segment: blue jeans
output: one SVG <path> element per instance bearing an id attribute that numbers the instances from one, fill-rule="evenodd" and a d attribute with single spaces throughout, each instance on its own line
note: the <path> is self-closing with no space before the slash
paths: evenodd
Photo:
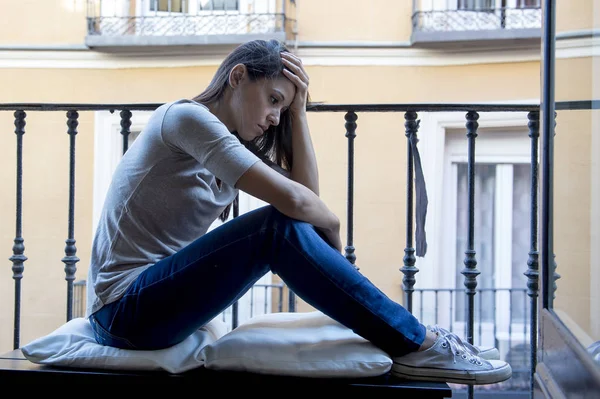
<path id="1" fill-rule="evenodd" d="M 242 296 L 259 279 L 270 270 L 281 278 L 294 293 L 316 309 L 341 323 L 393 356 L 400 356 L 418 349 L 425 337 L 425 327 L 406 309 L 389 298 L 364 276 L 310 224 L 287 217 L 270 205 L 239 216 L 204 235 L 173 255 L 161 260 L 143 272 L 119 300 L 106 305 L 90 317 L 97 341 L 102 344 L 127 349 L 159 349 L 177 344 L 218 315 Z"/>

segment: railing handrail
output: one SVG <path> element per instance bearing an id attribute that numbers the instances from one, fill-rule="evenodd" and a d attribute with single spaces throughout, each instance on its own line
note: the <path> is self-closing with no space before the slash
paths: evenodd
<path id="1" fill-rule="evenodd" d="M 417 112 L 466 112 L 470 111 L 483 112 L 522 112 L 539 111 L 540 104 L 516 103 L 512 104 L 506 103 L 490 104 L 480 103 L 402 103 L 340 104 L 312 103 L 307 106 L 307 111 L 316 112 L 404 112 L 408 111 Z M 16 110 L 29 111 L 90 111 L 109 110 L 152 111 L 165 103 L 33 103 L 0 103 L 0 111 L 12 111 Z M 555 103 L 555 110 L 585 110 L 600 109 L 600 99 L 596 100 L 562 101 Z"/>
<path id="2" fill-rule="evenodd" d="M 540 104 L 494 104 L 472 103 L 408 103 L 340 104 L 313 103 L 307 106 L 307 111 L 318 112 L 344 112 L 348 111 L 361 112 L 403 112 L 408 111 L 419 112 L 466 111 L 489 112 L 526 112 L 539 110 Z M 0 103 L 0 110 L 47 111 L 68 111 L 72 110 L 81 111 L 112 110 L 121 110 L 126 109 L 131 111 L 154 110 L 165 103 L 39 103 Z"/>
<path id="3" fill-rule="evenodd" d="M 471 8 L 452 8 L 448 6 L 443 9 L 415 9 L 413 14 L 422 13 L 431 13 L 454 12 L 458 11 L 463 12 L 488 12 L 492 11 L 513 10 L 521 11 L 519 10 L 541 10 L 541 5 L 537 6 L 495 6 L 491 7 Z"/>
<path id="4" fill-rule="evenodd" d="M 449 292 L 463 292 L 467 290 L 467 288 L 416 288 L 415 286 L 414 291 L 417 292 L 436 292 L 440 291 Z M 526 292 L 528 288 L 507 287 L 503 287 L 505 288 L 499 287 L 501 288 L 477 288 L 474 290 L 483 292 L 494 291 L 521 291 Z"/>

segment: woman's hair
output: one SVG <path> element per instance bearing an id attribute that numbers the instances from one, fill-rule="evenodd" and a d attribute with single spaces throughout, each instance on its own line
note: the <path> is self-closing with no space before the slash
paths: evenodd
<path id="1" fill-rule="evenodd" d="M 280 53 L 289 51 L 285 45 L 275 40 L 252 40 L 237 47 L 226 57 L 217 70 L 212 80 L 204 91 L 192 99 L 197 102 L 207 104 L 220 100 L 229 85 L 229 75 L 232 68 L 238 64 L 245 64 L 250 81 L 255 81 L 261 79 L 274 79 L 282 75 L 284 67 Z M 290 111 L 286 110 L 280 114 L 280 123 L 276 126 L 271 125 L 264 134 L 249 142 L 242 140 L 236 132 L 233 132 L 243 144 L 267 164 L 275 164 L 284 169 L 291 170 L 293 163 L 291 121 Z M 228 218 L 231 207 L 230 203 L 221 214 L 220 218 L 223 222 Z"/>

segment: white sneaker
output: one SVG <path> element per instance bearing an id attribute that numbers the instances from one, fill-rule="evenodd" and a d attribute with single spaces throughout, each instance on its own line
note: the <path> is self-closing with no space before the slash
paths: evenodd
<path id="1" fill-rule="evenodd" d="M 456 339 L 459 344 L 463 345 L 466 349 L 470 350 L 473 354 L 483 359 L 490 360 L 500 360 L 500 355 L 498 349 L 494 347 L 488 347 L 476 346 L 472 345 L 468 342 L 463 340 L 455 334 L 443 328 L 436 325 L 434 326 L 428 326 L 428 329 L 440 335 L 449 335 L 452 339 Z"/>
<path id="2" fill-rule="evenodd" d="M 414 352 L 393 359 L 392 374 L 398 377 L 407 379 L 429 381 L 438 381 L 461 384 L 474 385 L 492 384 L 507 380 L 512 377 L 512 370 L 509 364 L 500 360 L 486 360 L 474 355 L 450 335 L 439 334 L 438 338 L 432 347 L 426 350 Z"/>

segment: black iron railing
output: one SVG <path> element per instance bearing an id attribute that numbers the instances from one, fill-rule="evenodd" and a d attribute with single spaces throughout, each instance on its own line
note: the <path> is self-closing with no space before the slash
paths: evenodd
<path id="1" fill-rule="evenodd" d="M 295 28 L 293 8 L 296 2 L 287 0 L 245 0 L 204 1 L 196 0 L 138 0 L 133 8 L 121 0 L 87 0 L 87 18 L 88 36 L 118 37 L 125 36 L 151 37 L 225 35 L 254 35 L 292 32 Z"/>
<path id="2" fill-rule="evenodd" d="M 467 31 L 506 30 L 529 29 L 541 29 L 541 7 L 535 7 L 511 8 L 506 7 L 498 8 L 449 9 L 443 10 L 419 10 L 415 11 L 412 18 L 413 30 L 423 32 L 448 32 Z"/>
<path id="3" fill-rule="evenodd" d="M 529 355 L 531 344 L 531 337 L 530 325 L 531 303 L 528 297 L 528 289 L 524 288 L 477 288 L 474 303 L 473 316 L 473 343 L 478 346 L 487 347 L 493 346 L 499 349 L 501 359 L 510 362 L 513 374 L 510 380 L 496 384 L 495 389 L 504 391 L 520 391 L 526 394 L 530 385 L 530 367 L 531 359 Z M 469 310 L 460 307 L 465 303 L 460 299 L 468 290 L 459 288 L 425 288 L 414 290 L 414 307 L 413 312 L 425 325 L 437 325 L 462 336 L 467 336 L 467 321 L 465 317 Z M 476 388 L 487 390 L 494 389 L 490 385 Z M 456 390 L 465 389 L 457 386 Z"/>
<path id="4" fill-rule="evenodd" d="M 355 160 L 354 143 L 358 136 L 359 115 L 369 113 L 395 113 L 404 119 L 404 129 L 400 132 L 406 136 L 407 155 L 405 168 L 406 176 L 406 220 L 390 220 L 394 224 L 403 225 L 406 236 L 403 260 L 398 260 L 403 277 L 404 304 L 409 311 L 418 314 L 424 291 L 415 288 L 416 276 L 419 271 L 416 266 L 416 256 L 423 255 L 427 247 L 424 235 L 424 211 L 427 204 L 427 197 L 421 168 L 417 136 L 420 126 L 419 114 L 446 112 L 460 113 L 464 114 L 465 144 L 468 149 L 467 166 L 467 213 L 465 247 L 460 249 L 465 255 L 461 271 L 464 288 L 453 291 L 462 295 L 465 310 L 460 316 L 464 335 L 469 342 L 473 343 L 476 337 L 478 314 L 477 299 L 483 291 L 478 286 L 477 254 L 474 243 L 476 235 L 474 217 L 477 205 L 475 201 L 475 149 L 478 135 L 480 114 L 491 112 L 519 112 L 527 114 L 521 125 L 528 131 L 531 144 L 530 165 L 531 184 L 530 229 L 530 248 L 522 269 L 527 278 L 528 314 L 526 324 L 530 339 L 527 345 L 530 360 L 529 369 L 532 375 L 535 368 L 537 341 L 538 257 L 537 242 L 537 192 L 539 120 L 539 105 L 523 104 L 317 104 L 308 106 L 308 112 L 344 113 L 340 123 L 340 133 L 344 133 L 347 140 L 347 208 L 345 257 L 358 268 L 359 258 L 354 243 L 354 176 Z M 75 147 L 79 114 L 83 112 L 104 110 L 119 113 L 123 146 L 122 150 L 127 152 L 132 114 L 139 111 L 152 111 L 163 104 L 64 104 L 15 104 L 0 104 L 0 111 L 13 111 L 16 139 L 16 226 L 13 250 L 11 258 L 15 292 L 14 313 L 14 349 L 19 348 L 21 325 L 21 283 L 26 268 L 25 237 L 22 227 L 23 176 L 22 166 L 25 155 L 23 138 L 25 134 L 26 119 L 29 112 L 65 112 L 65 130 L 69 137 L 69 154 L 68 235 L 66 239 L 65 255 L 63 259 L 67 289 L 66 319 L 70 320 L 80 309 L 81 303 L 73 298 L 74 287 L 82 288 L 74 283 L 77 263 L 76 235 L 74 229 L 75 179 Z M 236 327 L 237 311 L 234 306 L 232 310 L 232 328 Z M 295 298 L 292 293 L 289 298 L 289 309 L 293 311 Z M 570 103 L 569 107 L 584 107 L 588 105 Z M 510 308 L 512 303 L 506 299 L 499 299 Z M 234 208 L 234 217 L 238 216 L 238 209 Z M 468 387 L 471 396 L 473 387 Z"/>

